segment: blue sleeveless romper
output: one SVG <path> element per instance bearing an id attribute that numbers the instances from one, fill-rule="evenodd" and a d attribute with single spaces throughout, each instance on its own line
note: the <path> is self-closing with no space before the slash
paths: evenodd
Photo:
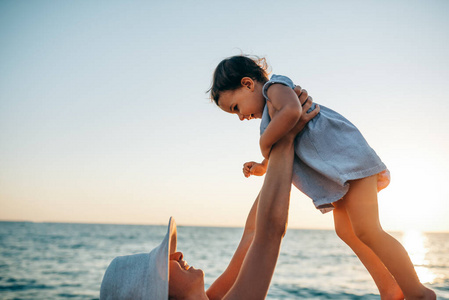
<path id="1" fill-rule="evenodd" d="M 320 104 L 320 113 L 308 123 L 295 139 L 295 153 L 292 182 L 299 190 L 312 199 L 315 207 L 325 213 L 333 209 L 332 203 L 342 198 L 347 192 L 349 188 L 348 181 L 362 178 L 377 174 L 387 169 L 376 153 L 368 144 L 358 129 L 344 117 L 336 112 Z M 273 75 L 263 88 L 263 96 L 268 102 L 267 90 L 272 84 L 279 83 L 294 88 L 295 84 L 287 76 Z M 267 105 L 265 105 L 260 127 L 260 132 L 262 135 L 271 120 Z M 311 109 L 315 107 L 314 103 Z"/>

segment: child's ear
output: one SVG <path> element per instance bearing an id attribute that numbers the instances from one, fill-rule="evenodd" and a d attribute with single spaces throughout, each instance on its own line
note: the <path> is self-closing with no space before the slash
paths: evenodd
<path id="1" fill-rule="evenodd" d="M 251 90 L 252 91 L 254 90 L 255 84 L 253 80 L 249 77 L 243 77 L 241 80 L 241 82 L 242 86 L 246 88 Z"/>

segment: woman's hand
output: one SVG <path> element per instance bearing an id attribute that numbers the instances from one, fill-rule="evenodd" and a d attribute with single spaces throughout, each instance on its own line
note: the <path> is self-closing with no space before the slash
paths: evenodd
<path id="1" fill-rule="evenodd" d="M 305 106 L 304 105 L 308 100 L 308 93 L 304 88 L 303 90 L 300 86 L 296 85 L 294 89 L 294 91 L 297 95 L 301 104 L 301 106 Z"/>
<path id="2" fill-rule="evenodd" d="M 297 96 L 299 100 L 301 107 L 301 115 L 299 120 L 296 124 L 285 136 L 293 140 L 299 132 L 303 130 L 306 124 L 315 117 L 317 116 L 320 111 L 318 103 L 313 110 L 309 112 L 307 111 L 312 107 L 313 101 L 313 97 L 309 96 L 307 91 L 296 85 L 294 89 L 293 89 Z M 263 147 L 263 145 L 260 145 L 262 154 L 265 158 L 265 160 L 268 160 L 271 149 L 271 147 Z"/>
<path id="3" fill-rule="evenodd" d="M 313 110 L 309 112 L 307 111 L 312 107 L 313 101 L 313 97 L 309 96 L 307 91 L 302 89 L 300 86 L 295 86 L 294 90 L 298 97 L 302 107 L 302 112 L 301 116 L 299 120 L 295 126 L 288 134 L 295 137 L 299 132 L 303 130 L 306 124 L 315 117 L 317 116 L 321 109 L 317 103 Z"/>

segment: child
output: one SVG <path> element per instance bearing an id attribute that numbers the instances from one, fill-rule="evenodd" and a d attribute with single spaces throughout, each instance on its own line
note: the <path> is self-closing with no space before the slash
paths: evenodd
<path id="1" fill-rule="evenodd" d="M 295 157 L 293 169 L 293 182 L 296 187 L 312 199 L 316 207 L 323 212 L 334 210 L 335 228 L 338 236 L 349 245 L 371 274 L 380 292 L 382 299 L 422 299 L 436 299 L 435 293 L 420 283 L 409 256 L 402 245 L 381 228 L 378 215 L 377 192 L 389 184 L 389 171 L 355 126 L 342 116 L 330 109 L 320 105 L 320 112 L 297 136 L 295 142 Z M 264 175 L 271 147 L 293 128 L 298 121 L 302 111 L 302 106 L 309 98 L 306 91 L 302 91 L 299 99 L 294 91 L 295 85 L 288 77 L 275 75 L 268 79 L 265 59 L 253 59 L 247 56 L 242 55 L 228 58 L 219 63 L 214 73 L 212 86 L 210 90 L 211 97 L 220 108 L 226 112 L 238 115 L 240 120 L 261 119 L 260 149 L 265 159 L 262 163 L 249 162 L 244 164 L 244 176 Z"/>

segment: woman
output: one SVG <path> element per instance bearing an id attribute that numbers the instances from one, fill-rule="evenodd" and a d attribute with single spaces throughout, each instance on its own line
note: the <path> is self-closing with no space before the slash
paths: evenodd
<path id="1" fill-rule="evenodd" d="M 307 122 L 317 115 L 319 111 L 319 107 L 307 114 L 313 100 L 304 92 L 298 86 L 295 91 L 304 107 L 301 119 L 288 135 L 275 145 L 270 154 L 270 158 L 263 186 L 249 213 L 242 238 L 238 247 L 226 270 L 210 287 L 206 292 L 204 288 L 204 275 L 203 271 L 188 266 L 183 259 L 183 254 L 176 251 L 176 238 L 177 234 L 175 221 L 172 217 L 169 222 L 168 231 L 162 243 L 149 253 L 118 257 L 113 260 L 106 271 L 101 287 L 100 299 L 227 299 L 264 299 L 268 291 L 279 253 L 281 242 L 286 230 L 291 185 L 293 158 L 293 142 L 297 133 L 302 130 Z"/>

